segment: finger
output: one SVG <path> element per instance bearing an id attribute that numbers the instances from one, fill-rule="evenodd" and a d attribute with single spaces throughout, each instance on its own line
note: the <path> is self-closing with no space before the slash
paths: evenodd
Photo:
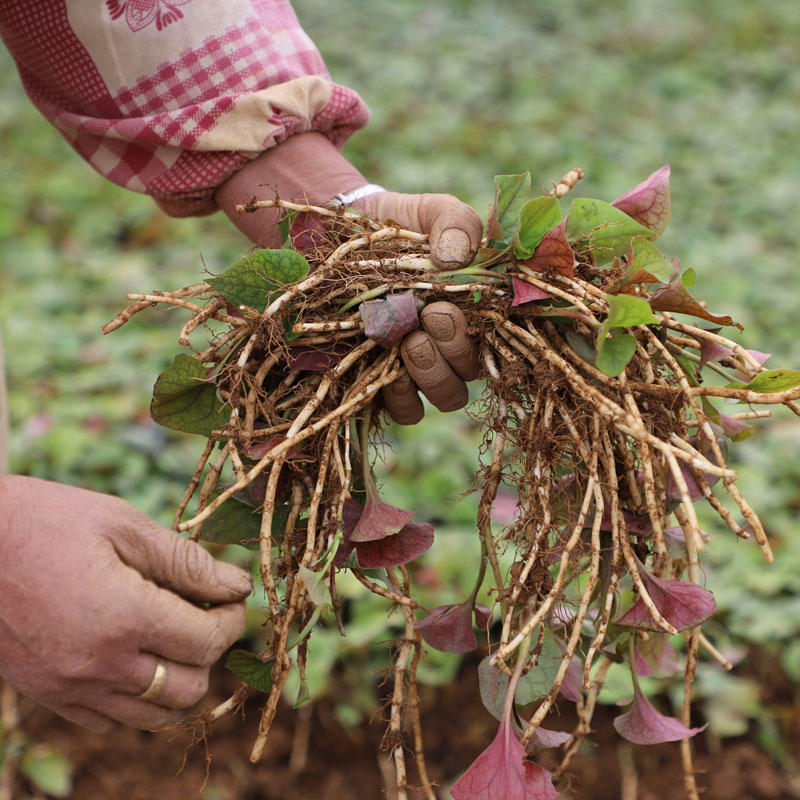
<path id="1" fill-rule="evenodd" d="M 436 347 L 431 337 L 423 331 L 414 331 L 403 339 L 400 349 L 404 363 L 415 383 L 431 402 L 441 411 L 452 411 L 464 407 L 468 400 L 468 391 L 465 383 L 452 370 Z"/>
<path id="2" fill-rule="evenodd" d="M 208 691 L 209 667 L 199 667 L 172 661 L 166 661 L 167 681 L 161 696 L 148 702 L 173 710 L 188 709 L 200 701 Z M 136 667 L 136 678 L 131 682 L 130 693 L 135 697 L 141 694 L 149 688 L 155 674 L 157 663 L 157 657 L 148 653 L 142 653 Z"/>
<path id="3" fill-rule="evenodd" d="M 450 269 L 469 264 L 473 259 L 480 244 L 482 233 L 482 223 L 477 213 L 471 207 L 450 195 L 426 195 L 422 212 L 424 230 L 429 233 L 432 261 L 441 268 Z"/>
<path id="4" fill-rule="evenodd" d="M 418 394 L 417 386 L 408 374 L 400 377 L 390 384 L 384 387 L 381 391 L 382 397 L 387 410 L 394 422 L 401 425 L 412 425 L 417 423 L 424 417 L 424 409 L 423 404 Z"/>
<path id="5" fill-rule="evenodd" d="M 207 666 L 216 662 L 225 650 L 243 634 L 247 610 L 244 602 L 225 604 L 205 610 L 191 605 L 167 590 L 146 584 L 149 589 L 141 593 L 145 623 L 140 645 L 143 650 L 162 656 L 169 660 L 196 666 Z"/>
<path id="6" fill-rule="evenodd" d="M 112 541 L 119 556 L 128 565 L 159 586 L 171 589 L 183 597 L 197 602 L 218 603 L 227 603 L 247 596 L 252 588 L 252 580 L 249 574 L 232 564 L 216 560 L 197 543 L 184 539 L 177 534 L 162 527 L 144 515 L 132 509 L 136 516 L 122 521 L 117 530 L 113 532 Z"/>
<path id="7" fill-rule="evenodd" d="M 175 724 L 180 717 L 175 711 L 148 701 L 141 700 L 130 695 L 119 693 L 109 693 L 98 700 L 93 710 L 113 720 L 144 730 L 156 730 L 165 728 Z"/>
<path id="8" fill-rule="evenodd" d="M 420 316 L 422 327 L 434 339 L 436 347 L 457 375 L 465 381 L 471 381 L 478 377 L 480 370 L 479 352 L 476 340 L 467 334 L 468 323 L 464 314 L 459 307 L 449 302 L 439 301 L 426 306 L 422 311 Z"/>
<path id="9" fill-rule="evenodd" d="M 113 729 L 114 725 L 114 721 L 107 716 L 86 707 L 74 705 L 58 708 L 53 707 L 53 710 L 62 717 L 80 726 L 96 733 L 107 733 Z"/>

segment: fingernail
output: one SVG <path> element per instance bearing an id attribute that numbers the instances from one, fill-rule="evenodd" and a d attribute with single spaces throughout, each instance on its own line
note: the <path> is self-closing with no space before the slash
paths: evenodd
<path id="1" fill-rule="evenodd" d="M 436 250 L 436 255 L 441 262 L 464 264 L 469 258 L 471 253 L 471 243 L 469 237 L 466 232 L 458 228 L 448 228 L 440 235 Z"/>
<path id="2" fill-rule="evenodd" d="M 434 366 L 436 359 L 434 351 L 431 342 L 427 339 L 422 339 L 417 343 L 406 348 L 406 353 L 416 367 L 423 370 L 429 369 Z"/>
<path id="3" fill-rule="evenodd" d="M 248 595 L 252 589 L 253 582 L 250 575 L 242 570 L 229 564 L 225 564 L 221 562 L 217 562 L 216 571 L 218 579 L 222 585 L 239 595 Z"/>
<path id="4" fill-rule="evenodd" d="M 448 342 L 452 341 L 456 334 L 456 330 L 453 318 L 449 314 L 437 313 L 433 312 L 426 315 L 425 320 L 425 329 L 437 340 L 443 342 Z"/>

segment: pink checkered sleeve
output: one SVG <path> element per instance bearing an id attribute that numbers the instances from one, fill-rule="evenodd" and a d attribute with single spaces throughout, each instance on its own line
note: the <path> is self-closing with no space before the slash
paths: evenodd
<path id="1" fill-rule="evenodd" d="M 252 158 L 296 133 L 320 131 L 338 146 L 368 121 L 368 109 L 356 92 L 332 82 L 320 54 L 300 25 L 288 0 L 4 0 L 0 5 L 0 34 L 15 60 L 24 86 L 32 101 L 84 159 L 105 177 L 125 188 L 148 194 L 171 216 L 188 216 L 213 212 L 215 189 Z"/>

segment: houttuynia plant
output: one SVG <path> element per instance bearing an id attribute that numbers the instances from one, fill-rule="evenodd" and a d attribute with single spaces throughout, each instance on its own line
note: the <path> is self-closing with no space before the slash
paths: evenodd
<path id="1" fill-rule="evenodd" d="M 598 693 L 612 662 L 629 663 L 633 700 L 614 722 L 619 735 L 639 744 L 681 740 L 687 796 L 697 797 L 691 758 L 690 694 L 700 644 L 724 663 L 700 630 L 715 610 L 714 596 L 702 583 L 697 554 L 704 544 L 693 504 L 708 502 L 736 537 L 755 538 L 768 562 L 773 558 L 763 526 L 735 484 L 736 473 L 726 464 L 726 446 L 751 434 L 753 421 L 770 413 L 752 407 L 783 403 L 799 414 L 800 371 L 764 368 L 765 354 L 744 348 L 720 333 L 736 323 L 726 314 L 713 314 L 689 292 L 696 276 L 656 247 L 671 212 L 667 165 L 612 203 L 576 198 L 564 215 L 560 200 L 583 174 L 574 169 L 551 192 L 534 195 L 529 174 L 498 176 L 484 246 L 470 267 L 437 273 L 424 236 L 347 211 L 273 200 L 251 201 L 240 212 L 282 207 L 285 249 L 253 251 L 216 278 L 174 291 L 128 296 L 134 303 L 105 328 L 108 333 L 154 303 L 183 307 L 190 314 L 178 341 L 189 347 L 189 333 L 212 319 L 220 322 L 206 349 L 180 354 L 156 381 L 151 412 L 158 423 L 209 439 L 175 516 L 174 528 L 200 539 L 257 547 L 273 636 L 260 654 L 235 651 L 226 664 L 244 681 L 239 692 L 205 717 L 209 723 L 236 708 L 253 689 L 267 694 L 252 760 L 260 759 L 292 663 L 304 674 L 308 638 L 317 625 L 339 622 L 335 578 L 343 569 L 404 613 L 405 632 L 394 648 L 390 727 L 386 741 L 396 764 L 398 797 L 406 797 L 406 751 L 414 752 L 425 796 L 435 798 L 424 766 L 415 677 L 423 647 L 463 653 L 479 646 L 474 630 L 497 618 L 479 674 L 483 702 L 500 723 L 494 740 L 451 789 L 455 800 L 537 800 L 557 797 L 559 780 L 588 733 Z M 406 372 L 398 355 L 401 336 L 417 326 L 419 305 L 446 299 L 461 309 L 480 348 L 486 390 L 474 414 L 482 419 L 487 444 L 477 525 L 475 588 L 461 603 L 426 610 L 414 600 L 414 562 L 433 543 L 433 526 L 383 501 L 371 471 L 371 443 L 383 420 L 379 390 Z M 685 674 L 682 718 L 666 717 L 643 695 L 637 676 L 679 670 Z M 501 484 L 520 495 L 516 519 L 501 532 L 492 531 L 490 508 Z M 570 736 L 540 727 L 559 696 L 576 704 L 579 723 Z M 536 764 L 535 753 L 546 747 L 563 748 L 561 766 L 552 774 Z M 494 583 L 494 610 L 474 604 L 487 571 Z M 497 551 L 510 548 L 516 557 L 507 575 L 501 568 Z M 682 665 L 671 642 L 676 635 L 687 642 Z M 224 468 L 230 469 L 230 483 L 219 482 Z"/>

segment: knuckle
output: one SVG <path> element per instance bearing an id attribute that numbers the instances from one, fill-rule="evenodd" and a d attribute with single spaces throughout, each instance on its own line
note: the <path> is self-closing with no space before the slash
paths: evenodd
<path id="1" fill-rule="evenodd" d="M 173 545 L 173 558 L 174 574 L 184 574 L 190 585 L 196 586 L 204 584 L 208 581 L 209 573 L 207 559 L 207 555 L 202 548 L 194 543 L 183 540 L 176 536 Z"/>

